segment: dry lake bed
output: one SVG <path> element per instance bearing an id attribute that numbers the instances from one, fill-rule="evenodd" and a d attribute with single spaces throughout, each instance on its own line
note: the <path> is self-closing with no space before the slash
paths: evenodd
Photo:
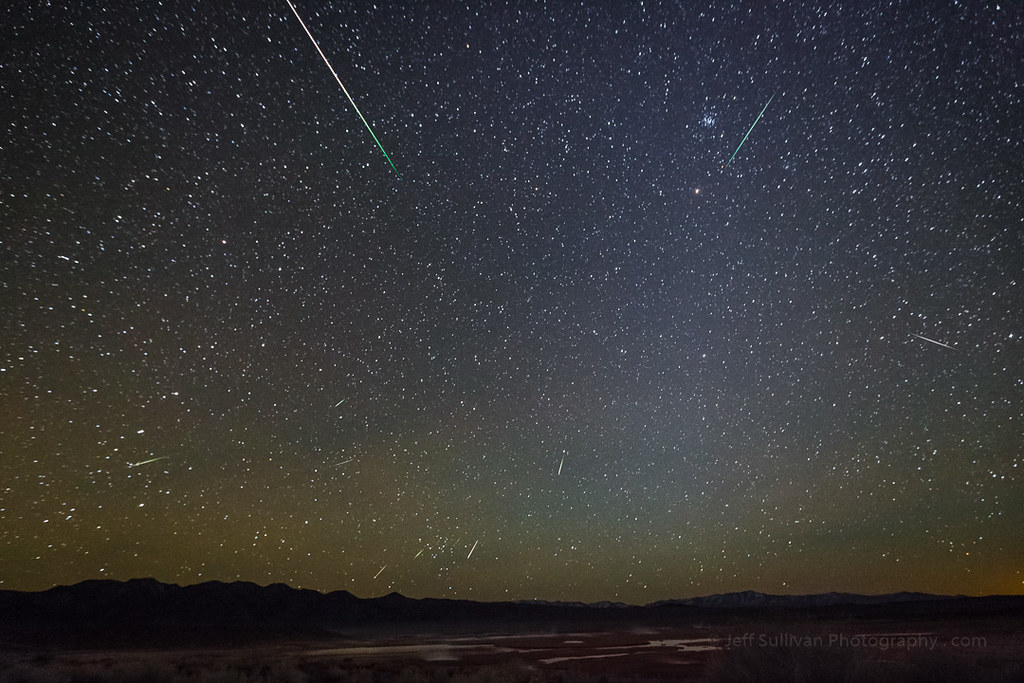
<path id="1" fill-rule="evenodd" d="M 327 681 L 475 682 L 608 681 L 754 681 L 767 680 L 906 681 L 1015 681 L 1024 679 L 1024 639 L 1019 618 L 995 620 L 888 622 L 729 622 L 724 624 L 590 631 L 487 632 L 454 634 L 362 632 L 339 633 L 336 639 L 300 640 L 216 648 L 118 649 L 6 648 L 0 651 L 0 682 L 173 681 L 281 681 L 304 683 Z"/>

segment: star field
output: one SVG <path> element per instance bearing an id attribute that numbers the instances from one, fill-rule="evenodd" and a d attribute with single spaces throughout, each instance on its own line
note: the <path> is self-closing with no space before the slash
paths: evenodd
<path id="1" fill-rule="evenodd" d="M 34 590 L 90 578 L 152 577 L 178 583 L 238 579 L 371 595 L 646 602 L 726 591 L 1020 593 L 1024 588 L 1024 184 L 1024 14 L 1015 3 L 831 3 L 429 3 L 295 2 L 301 15 L 402 176 L 393 171 L 284 1 L 198 3 L 169 0 L 65 7 L 35 1 L 0 10 L 8 59 L 1 65 L 0 194 L 0 588 Z M 769 99 L 770 103 L 728 167 L 726 162 Z"/>

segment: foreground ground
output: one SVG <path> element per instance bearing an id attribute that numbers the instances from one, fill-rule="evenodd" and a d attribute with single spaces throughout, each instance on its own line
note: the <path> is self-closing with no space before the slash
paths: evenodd
<path id="1" fill-rule="evenodd" d="M 541 632 L 447 634 L 348 631 L 328 640 L 279 642 L 229 648 L 151 649 L 64 649 L 58 646 L 24 648 L 10 645 L 0 652 L 0 682 L 167 681 L 225 682 L 252 681 L 311 683 L 330 681 L 425 683 L 500 681 L 504 683 L 618 681 L 1015 681 L 1024 680 L 1024 619 L 1006 617 L 996 619 L 847 622 L 732 620 L 713 624 L 576 632 L 564 629 Z"/>

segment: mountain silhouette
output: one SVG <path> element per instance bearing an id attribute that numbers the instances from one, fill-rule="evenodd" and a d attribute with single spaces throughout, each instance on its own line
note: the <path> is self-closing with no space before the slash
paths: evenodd
<path id="1" fill-rule="evenodd" d="M 869 596 L 843 593 L 808 595 L 771 595 L 752 591 L 656 602 L 641 606 L 607 602 L 594 603 L 529 601 L 493 602 L 441 599 L 412 599 L 397 593 L 363 600 L 346 591 L 323 593 L 276 583 L 264 586 L 249 582 L 208 582 L 187 586 L 163 583 L 151 578 L 124 581 L 90 580 L 37 592 L 0 591 L 0 639 L 7 643 L 103 645 L 184 645 L 251 642 L 286 637 L 331 638 L 365 629 L 394 632 L 419 628 L 468 630 L 595 629 L 639 625 L 677 624 L 739 615 L 756 616 L 774 613 L 842 618 L 939 617 L 1019 613 L 1024 606 L 1024 596 L 971 597 L 905 593 Z"/>

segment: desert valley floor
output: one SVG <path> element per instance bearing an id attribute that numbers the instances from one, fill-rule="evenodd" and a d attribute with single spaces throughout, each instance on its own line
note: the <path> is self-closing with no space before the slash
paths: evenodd
<path id="1" fill-rule="evenodd" d="M 0 652 L 0 680 L 4 683 L 46 681 L 277 681 L 316 683 L 323 681 L 482 682 L 687 681 L 835 680 L 846 681 L 1012 681 L 1024 674 L 1024 637 L 1017 617 L 981 619 L 834 621 L 732 619 L 680 627 L 637 627 L 598 631 L 574 631 L 564 625 L 531 632 L 522 624 L 512 632 L 476 632 L 447 628 L 442 632 L 404 632 L 394 628 L 352 629 L 333 637 L 202 648 L 107 648 L 13 647 Z"/>

